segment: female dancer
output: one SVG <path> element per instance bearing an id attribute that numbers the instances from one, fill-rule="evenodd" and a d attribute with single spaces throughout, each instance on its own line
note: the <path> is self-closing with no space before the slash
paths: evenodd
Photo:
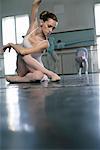
<path id="1" fill-rule="evenodd" d="M 60 77 L 55 73 L 51 71 L 50 71 L 44 67 L 41 58 L 42 54 L 49 46 L 48 37 L 53 31 L 56 27 L 58 23 L 58 21 L 56 15 L 47 11 L 43 11 L 40 15 L 40 22 L 38 23 L 36 15 L 37 15 L 38 9 L 40 5 L 41 1 L 42 0 L 34 0 L 33 4 L 32 5 L 32 9 L 31 22 L 29 28 L 25 37 L 24 36 L 23 44 L 22 46 L 17 44 L 9 43 L 2 48 L 3 52 L 4 51 L 8 48 L 10 49 L 12 48 L 18 53 L 17 62 L 17 76 L 8 76 L 6 77 L 7 81 L 12 82 L 30 82 L 38 80 L 42 81 L 47 79 L 48 76 L 51 80 L 52 81 L 56 81 L 60 80 Z"/>

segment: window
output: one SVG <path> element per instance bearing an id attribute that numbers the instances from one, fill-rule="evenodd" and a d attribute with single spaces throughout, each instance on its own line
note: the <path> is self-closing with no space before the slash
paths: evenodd
<path id="1" fill-rule="evenodd" d="M 3 41 L 3 45 L 5 45 L 10 42 L 12 43 L 16 43 L 21 44 L 23 40 L 22 36 L 25 35 L 29 26 L 29 16 L 27 15 L 19 15 L 21 16 L 16 16 L 6 17 L 2 19 L 2 33 Z M 12 49 L 10 53 L 9 54 L 8 50 L 4 53 L 4 57 L 5 73 L 6 75 L 15 74 L 16 66 L 16 57 L 17 55 L 15 51 L 13 50 Z"/>
<path id="2" fill-rule="evenodd" d="M 95 17 L 96 29 L 96 35 L 98 36 L 99 35 L 100 37 L 100 4 L 96 4 L 95 7 Z"/>
<path id="3" fill-rule="evenodd" d="M 100 70 L 100 4 L 96 4 L 95 7 L 95 19 L 96 31 L 97 43 L 98 57 L 98 66 Z"/>
<path id="4" fill-rule="evenodd" d="M 17 43 L 22 43 L 23 40 L 22 35 L 23 37 L 26 33 L 28 29 L 29 25 L 29 17 L 26 15 L 27 16 L 23 15 L 25 16 L 21 15 L 23 16 L 17 16 L 15 17 L 16 21 L 16 39 Z"/>

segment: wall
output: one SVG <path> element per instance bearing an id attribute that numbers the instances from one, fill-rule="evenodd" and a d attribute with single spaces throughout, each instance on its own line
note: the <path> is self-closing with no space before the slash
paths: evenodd
<path id="1" fill-rule="evenodd" d="M 29 13 L 31 8 L 32 0 L 2 0 L 2 17 L 14 15 L 19 15 L 27 13 Z"/>
<path id="2" fill-rule="evenodd" d="M 61 48 L 62 47 L 64 48 L 68 48 L 72 47 L 70 48 L 74 47 L 87 46 L 95 45 L 96 41 L 95 36 L 95 32 L 94 28 L 87 28 L 89 29 L 74 30 L 63 32 L 58 33 L 57 31 L 57 33 L 53 33 L 51 36 L 51 37 L 53 36 L 55 40 L 55 48 L 58 49 Z M 63 41 L 61 43 L 61 47 L 59 45 L 59 48 L 58 48 L 58 44 L 57 41 L 59 40 Z"/>
<path id="3" fill-rule="evenodd" d="M 100 0 L 61 0 L 42 0 L 42 4 L 39 10 L 39 13 L 45 9 L 50 11 L 56 13 L 57 17 L 58 15 L 59 23 L 57 28 L 55 31 L 55 32 L 59 32 L 75 30 L 86 29 L 90 28 L 94 28 L 95 30 L 94 13 L 94 3 L 99 2 Z M 30 14 L 31 12 L 31 8 L 32 2 L 33 0 L 0 0 L 1 1 L 2 1 L 2 17 L 14 15 Z M 58 8 L 60 9 L 57 9 Z"/>
<path id="4" fill-rule="evenodd" d="M 56 31 L 64 31 L 80 29 L 93 28 L 94 28 L 94 24 L 93 5 L 93 0 L 61 0 L 63 1 L 57 0 L 43 0 L 40 10 L 40 12 L 46 8 L 46 10 L 52 11 L 56 13 L 59 19 L 59 23 L 58 27 Z M 3 18 L 5 16 L 14 15 L 18 15 L 26 13 L 30 14 L 31 10 L 31 8 L 32 0 L 2 0 L 2 14 Z M 61 11 L 60 9 L 58 12 L 57 7 L 60 7 Z"/>
<path id="5" fill-rule="evenodd" d="M 94 0 L 94 3 L 100 3 L 100 0 Z"/>
<path id="6" fill-rule="evenodd" d="M 1 0 L 0 1 L 0 47 L 1 45 L 2 40 L 1 37 L 1 16 L 2 18 L 1 13 L 2 12 L 1 9 L 2 8 L 1 5 L 2 5 Z"/>
<path id="7" fill-rule="evenodd" d="M 93 6 L 93 0 L 61 0 L 63 1 L 57 0 L 53 0 L 49 1 L 47 0 L 45 5 L 46 5 L 48 10 L 55 12 L 58 17 L 59 21 L 59 23 L 58 27 L 56 31 L 61 31 L 59 32 L 63 31 L 74 30 L 81 29 L 94 28 L 94 23 Z M 59 8 L 57 11 L 57 7 Z"/>
<path id="8" fill-rule="evenodd" d="M 72 30 L 83 29 L 90 28 L 94 28 L 93 15 L 93 7 L 92 2 L 91 0 L 87 0 L 81 1 L 83 0 L 79 1 L 81 0 L 76 0 L 74 1 L 66 1 L 66 3 L 64 5 L 64 15 L 63 19 L 64 21 L 64 25 L 62 25 L 58 28 L 62 30 L 62 31 L 66 30 L 64 31 Z"/>

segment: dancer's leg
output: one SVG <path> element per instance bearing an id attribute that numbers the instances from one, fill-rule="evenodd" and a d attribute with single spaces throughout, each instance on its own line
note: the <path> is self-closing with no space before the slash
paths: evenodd
<path id="1" fill-rule="evenodd" d="M 17 67 L 16 71 L 17 69 L 17 74 L 19 75 L 15 76 L 7 76 L 6 79 L 8 82 L 13 83 L 19 83 L 26 82 L 24 83 L 28 82 L 27 83 L 39 80 L 39 81 L 43 78 L 44 74 L 40 71 L 33 70 L 35 71 L 31 73 L 29 73 L 28 67 L 27 69 L 26 64 L 22 58 L 21 54 L 20 56 L 19 54 L 17 57 L 17 62 L 16 63 Z"/>
<path id="2" fill-rule="evenodd" d="M 37 81 L 41 81 L 42 77 L 43 79 L 44 74 L 42 72 L 38 71 L 34 71 L 34 73 L 28 73 L 24 76 L 23 77 L 19 76 L 7 76 L 6 79 L 8 82 L 13 83 L 21 83 L 24 82 L 22 83 L 26 82 L 25 83 L 28 82 L 28 83 L 31 82 Z"/>
<path id="3" fill-rule="evenodd" d="M 81 76 L 82 70 L 81 66 L 81 62 L 82 62 L 80 57 L 76 57 L 77 67 L 78 71 L 78 75 Z"/>
<path id="4" fill-rule="evenodd" d="M 51 81 L 61 80 L 60 79 L 60 77 L 55 73 L 51 71 L 50 71 L 43 66 L 35 59 L 30 55 L 25 55 L 23 58 L 23 59 L 27 65 L 31 72 L 32 72 L 32 69 L 38 70 L 42 72 L 44 74 L 46 74 L 50 79 L 51 77 Z"/>
<path id="5" fill-rule="evenodd" d="M 85 67 L 84 65 L 85 69 L 85 74 L 88 75 L 88 60 L 85 60 Z"/>
<path id="6" fill-rule="evenodd" d="M 26 75 L 28 72 L 29 74 L 29 70 L 26 66 L 26 64 L 22 58 L 22 57 L 19 53 L 17 56 L 16 67 L 16 71 L 18 75 L 18 76 L 22 77 Z"/>

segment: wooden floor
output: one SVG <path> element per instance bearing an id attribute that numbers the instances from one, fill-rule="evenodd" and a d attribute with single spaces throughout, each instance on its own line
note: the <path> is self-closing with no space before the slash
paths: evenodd
<path id="1" fill-rule="evenodd" d="M 78 75 L 70 75 L 62 76 L 60 83 L 51 83 L 45 82 L 41 83 L 19 84 L 10 84 L 3 78 L 0 79 L 0 150 L 64 150 L 62 149 L 69 150 L 100 150 L 100 74 L 89 74 L 89 76 L 82 75 L 80 78 Z"/>

